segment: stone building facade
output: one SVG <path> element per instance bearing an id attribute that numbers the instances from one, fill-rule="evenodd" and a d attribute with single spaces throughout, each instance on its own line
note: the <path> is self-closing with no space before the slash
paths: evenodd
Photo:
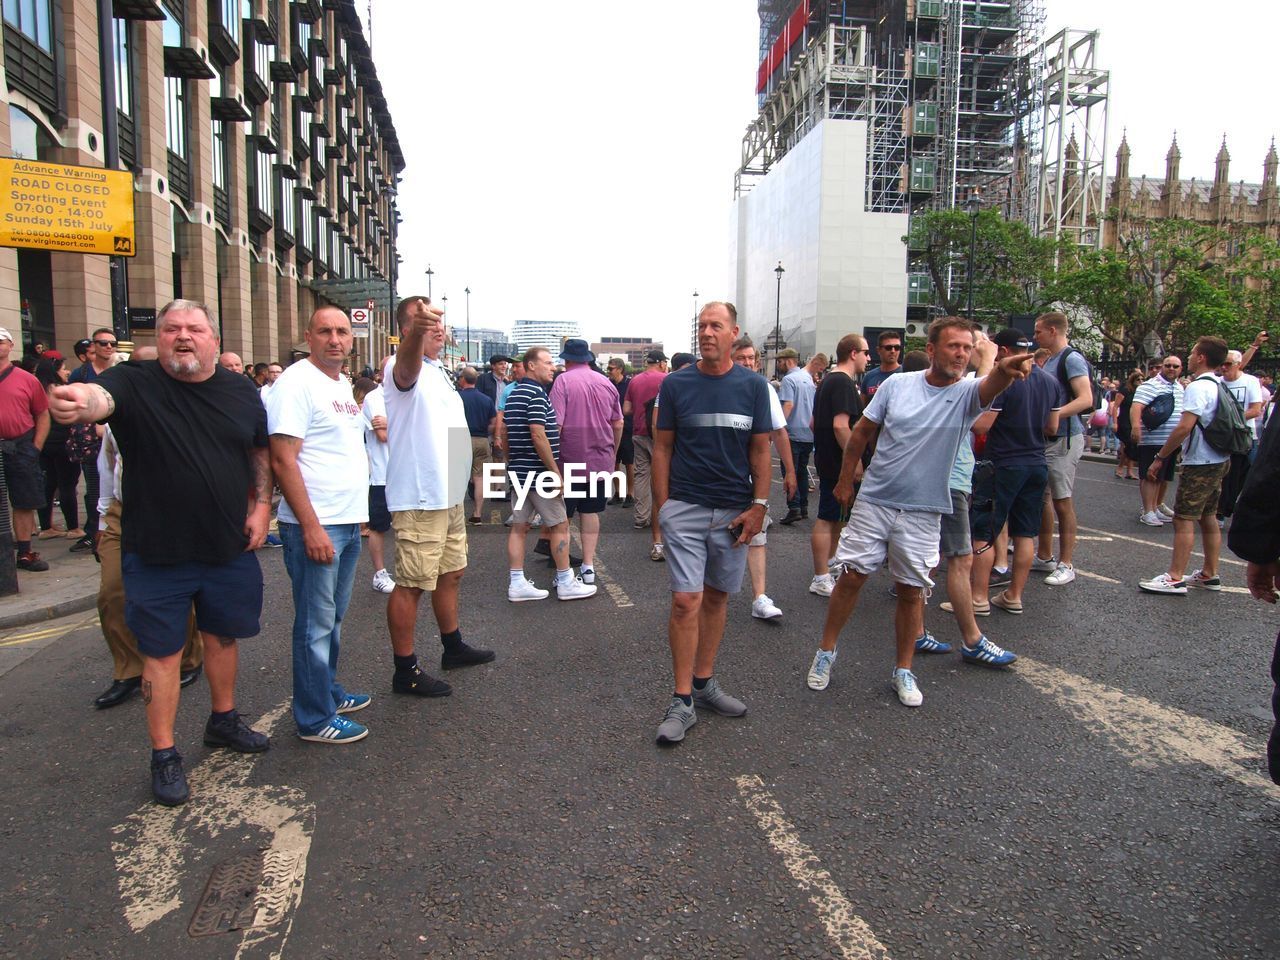
<path id="1" fill-rule="evenodd" d="M 154 310 L 175 297 L 204 301 L 215 310 L 225 348 L 253 361 L 290 360 L 312 308 L 330 302 L 349 309 L 377 301 L 369 340 L 357 341 L 358 365 L 387 354 L 388 314 L 396 277 L 396 185 L 405 162 L 353 1 L 337 0 L 114 0 L 112 22 L 100 25 L 97 0 L 4 0 L 0 154 L 56 163 L 104 167 L 104 87 L 100 65 L 100 29 L 107 31 L 121 167 L 134 173 L 137 256 L 119 259 L 127 277 L 127 316 L 112 308 L 110 257 L 0 248 L 0 324 L 22 333 L 25 348 L 40 340 L 63 351 L 97 327 L 110 327 L 137 344 L 154 339 Z"/>

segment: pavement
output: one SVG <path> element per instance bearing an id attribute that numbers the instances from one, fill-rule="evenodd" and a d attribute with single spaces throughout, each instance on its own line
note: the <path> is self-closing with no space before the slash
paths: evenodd
<path id="1" fill-rule="evenodd" d="M 18 571 L 18 594 L 0 598 L 0 630 L 51 620 L 95 608 L 100 578 L 99 567 L 91 552 L 71 553 L 70 546 L 75 541 L 60 538 L 35 541 L 33 547 L 49 564 L 49 571 L 39 572 Z"/>
<path id="2" fill-rule="evenodd" d="M 200 743 L 209 701 L 204 682 L 183 691 L 175 733 L 190 775 L 193 799 L 176 811 L 150 803 L 142 702 L 96 712 L 90 703 L 109 678 L 110 661 L 94 616 L 67 617 L 0 637 L 0 698 L 0 828 L 7 869 L 0 879 L 0 958 L 182 956 L 187 960 L 236 957 L 647 958 L 1117 958 L 1269 960 L 1280 955 L 1280 789 L 1264 776 L 1276 610 L 1247 598 L 1240 561 L 1223 554 L 1224 592 L 1172 597 L 1141 594 L 1135 583 L 1167 565 L 1173 530 L 1137 525 L 1137 483 L 1115 479 L 1107 462 L 1085 462 L 1078 477 L 1078 580 L 1063 588 L 1032 578 L 1020 617 L 995 611 L 979 625 L 1021 658 L 1009 671 L 963 665 L 956 655 L 915 658 L 924 706 L 902 708 L 889 690 L 893 605 L 883 573 L 872 578 L 842 638 L 829 689 L 817 694 L 804 685 L 827 601 L 809 594 L 809 522 L 769 530 L 769 593 L 785 613 L 777 623 L 751 619 L 749 590 L 732 598 L 716 675 L 750 710 L 742 719 L 703 714 L 680 746 L 663 749 L 652 738 L 670 694 L 667 567 L 648 561 L 646 531 L 632 531 L 630 510 L 608 509 L 599 556 L 600 594 L 576 603 L 507 603 L 506 531 L 496 519 L 468 530 L 471 561 L 462 589 L 462 629 L 469 642 L 496 650 L 494 663 L 446 674 L 454 695 L 428 702 L 391 694 L 384 597 L 370 589 L 371 564 L 362 556 L 344 628 L 340 680 L 374 700 L 360 715 L 371 736 L 344 747 L 298 741 L 289 715 L 291 602 L 280 550 L 260 553 L 267 589 L 261 635 L 239 644 L 238 708 L 274 738 L 267 754 L 235 756 Z M 925 620 L 938 638 L 958 643 L 941 576 Z M 418 655 L 434 673 L 440 646 L 427 611 L 418 616 Z M 529 551 L 526 572 L 542 587 L 550 573 Z"/>

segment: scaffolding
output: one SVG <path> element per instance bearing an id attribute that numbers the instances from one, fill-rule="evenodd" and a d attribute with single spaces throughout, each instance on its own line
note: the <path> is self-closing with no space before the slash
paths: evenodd
<path id="1" fill-rule="evenodd" d="M 1087 31 L 1066 28 L 1043 44 L 1043 132 L 1040 155 L 1035 226 L 1039 234 L 1066 238 L 1076 245 L 1101 248 L 1106 184 L 1107 123 L 1109 92 L 1109 72 L 1100 68 L 1097 62 L 1098 31 Z"/>

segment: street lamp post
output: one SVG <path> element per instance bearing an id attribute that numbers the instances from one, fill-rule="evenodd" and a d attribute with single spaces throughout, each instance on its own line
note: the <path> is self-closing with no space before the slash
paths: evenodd
<path id="1" fill-rule="evenodd" d="M 428 282 L 428 301 L 431 301 L 432 291 L 432 280 L 434 273 L 433 269 L 429 264 L 425 272 Z"/>
<path id="2" fill-rule="evenodd" d="M 776 354 L 782 349 L 780 331 L 780 294 L 781 280 L 785 270 L 780 260 L 774 271 L 777 279 L 775 320 L 775 328 L 773 340 L 773 347 L 776 361 Z"/>
<path id="3" fill-rule="evenodd" d="M 979 192 L 975 189 L 970 195 L 967 206 L 971 216 L 971 240 L 968 255 L 967 284 L 967 319 L 972 321 L 974 312 L 975 260 L 978 218 L 980 207 Z"/>
<path id="4" fill-rule="evenodd" d="M 692 295 L 693 297 L 693 326 L 691 352 L 696 356 L 698 353 L 698 304 L 699 293 L 695 288 Z"/>
<path id="5" fill-rule="evenodd" d="M 471 292 L 468 285 L 464 290 L 466 297 L 466 334 L 464 351 L 468 356 L 464 356 L 464 363 L 468 361 L 468 357 L 471 352 L 470 329 L 469 298 Z"/>

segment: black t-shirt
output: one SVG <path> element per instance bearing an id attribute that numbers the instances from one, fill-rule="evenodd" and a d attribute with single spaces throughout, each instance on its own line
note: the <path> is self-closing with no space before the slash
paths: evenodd
<path id="1" fill-rule="evenodd" d="M 835 416 L 841 413 L 848 414 L 850 429 L 861 415 L 863 408 L 862 399 L 856 386 L 850 376 L 838 371 L 832 371 L 823 377 L 815 398 L 814 407 L 814 449 L 815 465 L 820 479 L 829 483 L 836 483 L 842 466 L 843 450 L 836 438 L 833 423 Z"/>
<path id="2" fill-rule="evenodd" d="M 251 380 L 218 366 L 213 377 L 198 383 L 180 382 L 164 372 L 157 360 L 117 365 L 104 372 L 96 382 L 111 394 L 117 406 L 109 421 L 122 456 L 122 548 L 154 565 L 193 562 L 227 563 L 248 546 L 244 528 L 252 477 L 252 450 L 268 447 L 266 411 Z"/>

